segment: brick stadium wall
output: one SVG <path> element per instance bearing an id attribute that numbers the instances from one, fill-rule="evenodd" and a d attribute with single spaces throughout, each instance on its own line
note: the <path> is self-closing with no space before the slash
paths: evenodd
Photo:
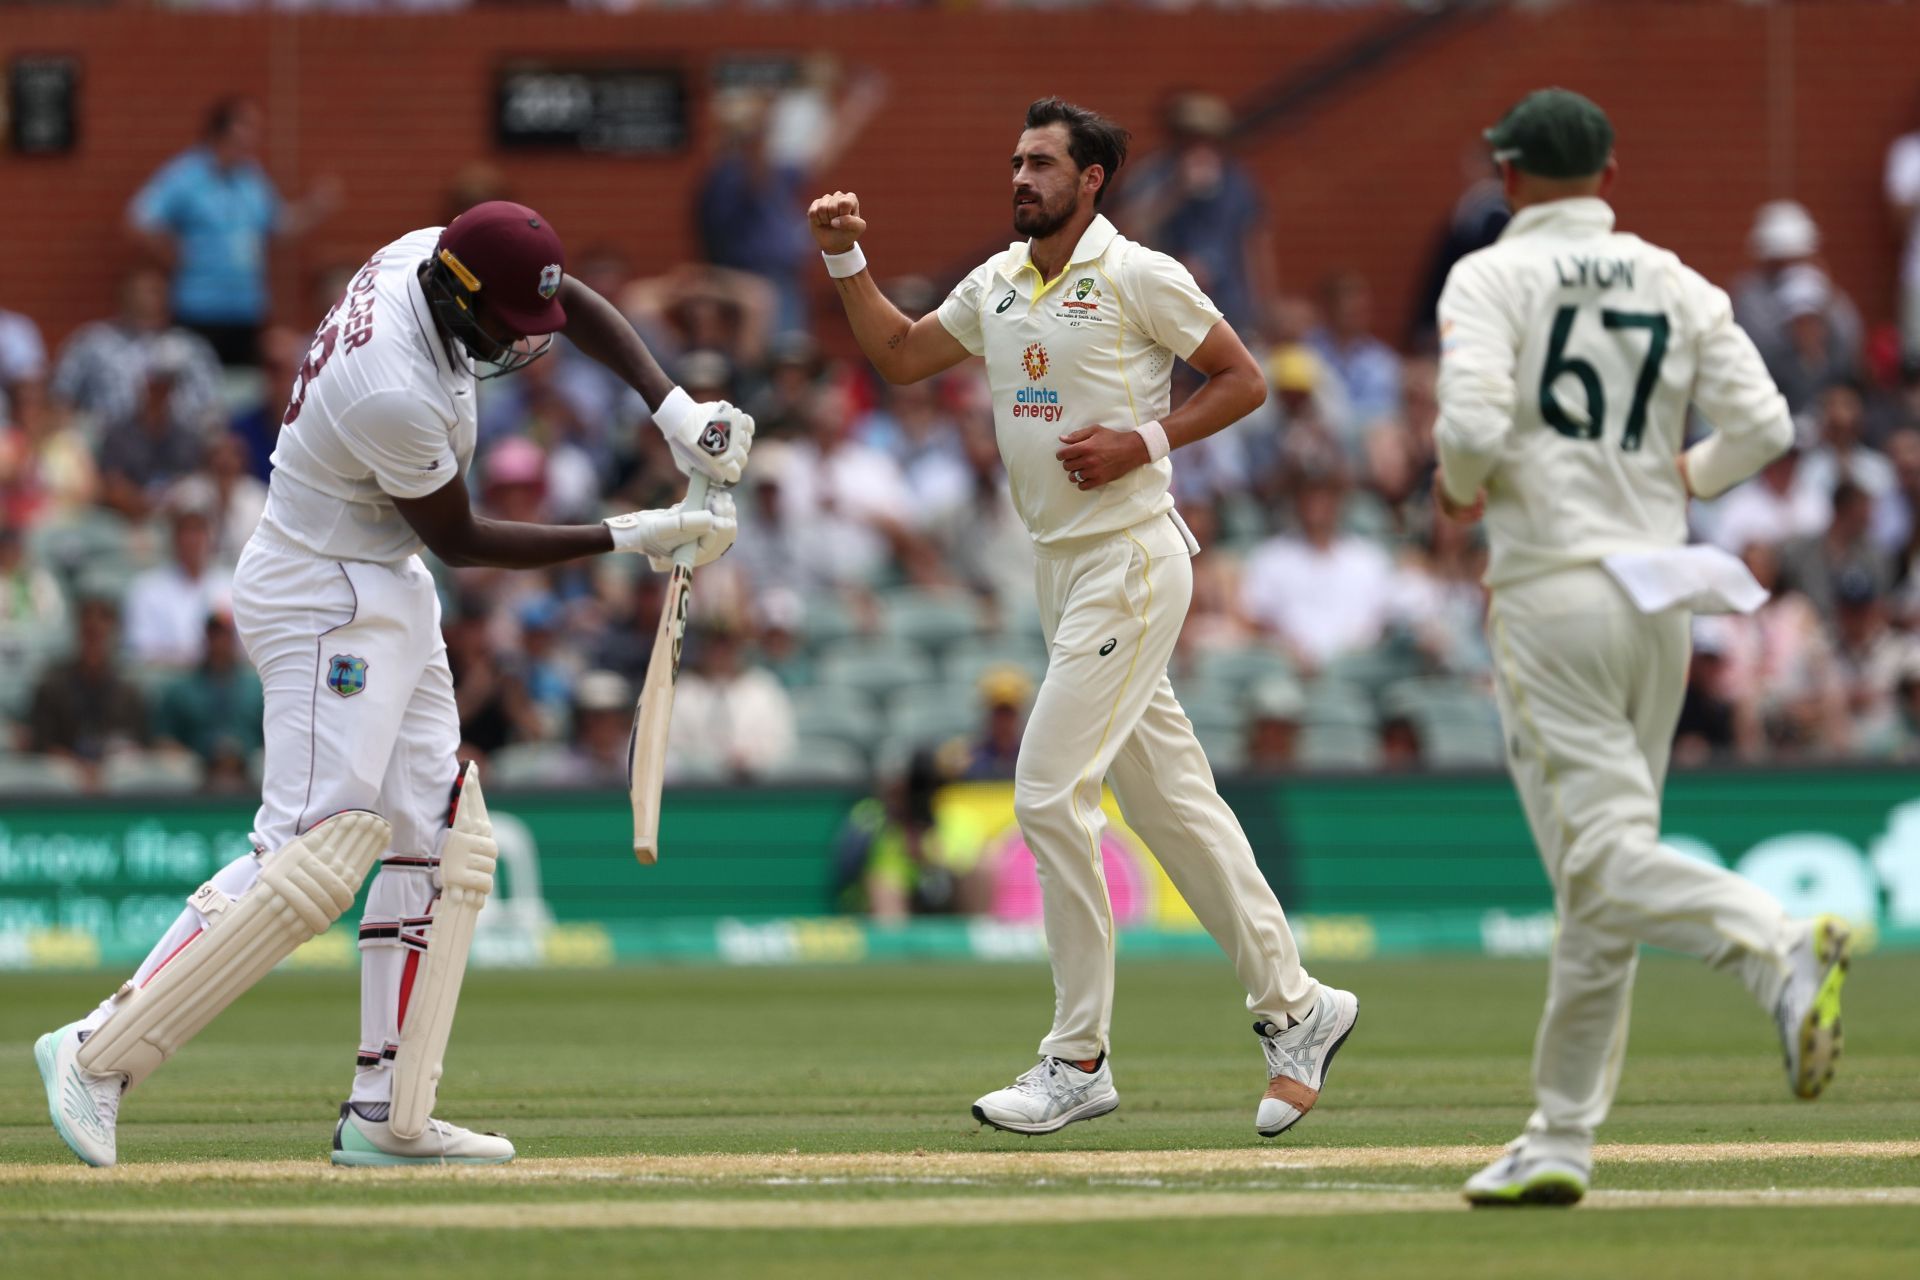
<path id="1" fill-rule="evenodd" d="M 684 157 L 649 160 L 496 155 L 519 197 L 544 209 L 574 244 L 618 242 L 648 271 L 690 255 L 689 197 L 706 141 L 703 86 L 713 60 L 728 53 L 828 49 L 890 75 L 890 108 L 825 184 L 862 190 L 875 221 L 869 251 L 884 271 L 948 273 L 1008 239 L 1003 159 L 1024 102 L 1052 90 L 1114 112 L 1152 145 L 1154 104 L 1173 86 L 1205 86 L 1236 100 L 1373 27 L 1381 13 L 962 15 L 881 12 L 843 21 L 807 15 L 588 15 L 543 9 L 413 18 L 8 10 L 0 28 L 0 61 L 19 53 L 73 52 L 82 58 L 81 148 L 66 159 L 0 158 L 7 235 L 0 256 L 0 305 L 38 316 L 52 340 L 111 306 L 113 279 L 130 255 L 119 227 L 125 200 L 151 170 L 193 136 L 210 101 L 225 92 L 254 93 L 270 108 L 271 168 L 285 191 L 332 171 L 348 183 L 347 206 L 307 242 L 278 255 L 275 274 L 282 317 L 311 323 L 303 301 L 324 266 L 359 259 L 394 233 L 435 220 L 447 180 L 464 161 L 489 155 L 491 71 L 512 55 L 681 63 L 693 74 L 694 148 Z M 1752 208 L 1774 194 L 1805 199 L 1827 230 L 1834 272 L 1874 318 L 1889 315 L 1896 244 L 1877 191 L 1886 142 L 1916 120 L 1920 7 L 1854 3 L 1762 7 L 1621 0 L 1539 12 L 1503 11 L 1448 34 L 1245 149 L 1272 202 L 1287 284 L 1310 288 L 1332 267 L 1360 266 L 1383 292 L 1382 324 L 1396 325 L 1438 222 L 1457 194 L 1460 147 L 1521 91 L 1545 82 L 1577 86 L 1609 105 L 1622 135 L 1622 221 L 1723 279 L 1738 269 Z"/>

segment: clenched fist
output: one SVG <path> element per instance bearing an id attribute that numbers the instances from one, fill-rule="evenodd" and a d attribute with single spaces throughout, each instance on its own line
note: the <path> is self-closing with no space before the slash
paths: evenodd
<path id="1" fill-rule="evenodd" d="M 855 193 L 839 191 L 821 197 L 813 202 L 808 211 L 809 227 L 817 244 L 824 253 L 833 254 L 845 253 L 857 242 L 866 229 L 867 224 L 859 214 L 859 200 Z"/>

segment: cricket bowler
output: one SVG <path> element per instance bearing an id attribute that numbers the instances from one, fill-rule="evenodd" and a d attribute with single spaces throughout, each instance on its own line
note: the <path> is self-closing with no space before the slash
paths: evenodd
<path id="1" fill-rule="evenodd" d="M 1119 235 L 1097 207 L 1125 158 L 1127 133 L 1093 112 L 1051 97 L 1031 104 L 1010 163 L 1014 243 L 970 273 L 935 312 L 912 322 L 880 294 L 858 243 L 867 226 L 855 194 L 837 191 L 812 203 L 808 218 L 861 349 L 889 383 L 917 382 L 976 355 L 985 357 L 998 443 L 1016 508 L 1036 544 L 1037 594 L 1050 660 L 1021 744 L 1015 779 L 1015 814 L 1038 865 L 1056 1002 L 1037 1066 L 973 1104 L 975 1119 L 1014 1132 L 1042 1134 L 1113 1111 L 1119 1103 L 1107 1049 L 1114 990 L 1114 924 L 1100 856 L 1102 781 L 1110 779 L 1124 815 L 1236 967 L 1268 1063 L 1268 1081 L 1255 1124 L 1266 1137 L 1286 1131 L 1316 1104 L 1329 1064 L 1357 1021 L 1356 996 L 1318 983 L 1302 967 L 1294 937 L 1235 817 L 1216 790 L 1208 763 L 1168 681 L 1167 666 L 1191 599 L 1194 540 L 1173 508 L 1170 452 L 1236 422 L 1263 402 L 1266 382 L 1252 356 L 1181 264 Z M 1170 377 L 1177 357 L 1208 379 L 1178 410 L 1170 410 Z"/>
<path id="2" fill-rule="evenodd" d="M 1489 632 L 1511 773 L 1557 900 L 1558 925 L 1533 1070 L 1537 1110 L 1504 1155 L 1465 1184 L 1474 1204 L 1572 1204 L 1586 1194 L 1595 1130 L 1605 1118 L 1622 1070 L 1637 949 L 1644 942 L 1697 957 L 1736 976 L 1779 1026 L 1791 1091 L 1813 1099 L 1830 1080 L 1840 1049 L 1840 993 L 1849 958 L 1849 930 L 1836 918 L 1794 922 L 1766 892 L 1731 872 L 1661 845 L 1661 792 L 1688 672 L 1692 613 L 1754 610 L 1766 595 L 1736 559 L 1709 547 L 1686 547 L 1688 497 L 1714 497 L 1749 477 L 1790 445 L 1789 412 L 1724 294 L 1665 250 L 1618 231 L 1605 197 L 1616 174 L 1612 126 L 1598 105 L 1560 88 L 1528 95 L 1487 132 L 1515 216 L 1495 244 L 1456 263 L 1441 298 L 1437 501 L 1448 516 L 1489 525 Z M 1682 452 L 1690 404 L 1713 426 L 1709 436 Z"/>
<path id="3" fill-rule="evenodd" d="M 501 1163 L 515 1154 L 508 1140 L 429 1117 L 475 918 L 491 887 L 496 848 L 475 771 L 455 762 L 461 732 L 433 581 L 419 554 L 423 544 L 449 565 L 536 568 L 615 550 L 646 555 L 663 572 L 676 547 L 696 543 L 696 564 L 719 557 L 735 538 L 732 500 L 721 493 L 700 510 L 639 511 L 587 526 L 532 525 L 481 518 L 470 509 L 466 477 L 476 441 L 476 380 L 526 367 L 561 333 L 643 395 L 682 469 L 724 485 L 738 480 L 752 441 L 752 419 L 724 401 L 698 405 L 669 379 L 616 308 L 566 273 L 561 238 L 536 211 L 510 202 L 485 202 L 443 227 L 412 231 L 372 255 L 316 330 L 283 415 L 265 513 L 237 565 L 232 606 L 239 634 L 265 688 L 265 769 L 251 852 L 224 867 L 187 899 L 188 906 L 127 983 L 83 1018 L 40 1038 L 35 1048 L 55 1130 L 83 1162 L 113 1166 L 120 1100 L 273 966 L 348 910 L 367 873 L 378 865 L 360 925 L 362 1009 L 355 1077 L 334 1131 L 334 1164 Z"/>

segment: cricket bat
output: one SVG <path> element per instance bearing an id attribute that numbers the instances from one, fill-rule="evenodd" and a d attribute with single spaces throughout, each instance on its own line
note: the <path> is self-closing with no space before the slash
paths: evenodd
<path id="1" fill-rule="evenodd" d="M 633 851 L 640 864 L 651 865 L 659 860 L 658 832 L 667 741 L 689 607 L 694 542 L 687 542 L 676 551 L 647 672 L 637 701 L 629 751 L 631 804 L 634 822 Z M 692 475 L 682 510 L 697 510 L 705 506 L 709 482 L 705 474 Z"/>

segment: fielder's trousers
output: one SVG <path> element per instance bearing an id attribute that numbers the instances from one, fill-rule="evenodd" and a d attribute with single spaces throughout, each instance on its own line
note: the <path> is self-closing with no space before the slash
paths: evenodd
<path id="1" fill-rule="evenodd" d="M 1069 1060 L 1094 1059 L 1107 1050 L 1114 991 L 1114 926 L 1100 857 L 1102 781 L 1109 777 L 1127 823 L 1145 840 L 1173 883 L 1233 963 L 1254 1014 L 1280 1023 L 1311 1010 L 1320 988 L 1302 967 L 1292 933 L 1234 815 L 1217 793 L 1207 760 L 1173 693 L 1166 670 L 1189 604 L 1193 576 L 1186 542 L 1169 515 L 1069 550 L 1040 549 L 1036 572 L 1039 609 L 1051 656 L 1025 731 L 1016 772 L 1015 809 L 1025 839 L 1037 860 L 1056 998 L 1054 1022 L 1039 1052 Z"/>
<path id="2" fill-rule="evenodd" d="M 1625 1051 L 1630 994 L 1640 942 L 1692 955 L 1736 975 L 1768 1011 L 1780 995 L 1795 929 L 1772 896 L 1731 872 L 1660 845 L 1660 798 L 1690 660 L 1690 614 L 1680 609 L 1644 615 L 1598 566 L 1565 571 L 1496 589 L 1488 621 L 1510 769 L 1555 894 L 1559 925 L 1551 960 L 1547 1005 L 1536 1042 L 1534 1077 L 1537 1110 L 1527 1125 L 1528 1150 L 1585 1163 L 1617 1087 Z"/>

